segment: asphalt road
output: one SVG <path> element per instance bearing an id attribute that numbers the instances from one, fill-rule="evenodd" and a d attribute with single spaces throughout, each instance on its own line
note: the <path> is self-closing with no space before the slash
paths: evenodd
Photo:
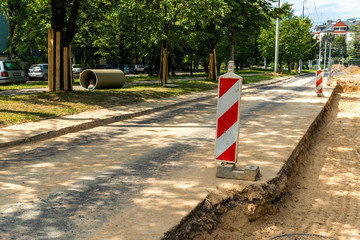
<path id="1" fill-rule="evenodd" d="M 166 111 L 84 131 L 68 134 L 60 137 L 31 144 L 2 150 L 0 157 L 0 239 L 157 239 L 172 226 L 178 223 L 185 211 L 189 211 L 210 191 L 222 180 L 214 179 L 205 182 L 197 177 L 197 172 L 205 172 L 210 168 L 214 167 L 213 154 L 215 132 L 216 98 L 207 101 L 190 104 Z M 242 107 L 241 128 L 246 129 L 248 121 L 255 121 L 262 110 L 270 111 L 280 107 L 292 100 L 290 92 L 313 92 L 314 77 L 313 76 L 287 80 L 286 82 L 243 91 L 244 97 L 255 99 Z M 210 159 L 209 166 L 197 160 L 201 158 Z M 256 99 L 259 95 L 266 98 Z M 215 174 L 210 171 L 209 176 Z"/>

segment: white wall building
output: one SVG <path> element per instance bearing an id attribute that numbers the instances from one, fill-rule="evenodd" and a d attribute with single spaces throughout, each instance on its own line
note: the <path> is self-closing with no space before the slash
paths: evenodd
<path id="1" fill-rule="evenodd" d="M 337 21 L 329 20 L 325 23 L 324 24 L 315 26 L 314 38 L 315 38 L 319 41 L 321 40 L 323 36 L 330 33 L 331 34 L 335 36 L 341 35 L 345 37 L 347 45 L 354 38 L 353 34 L 354 33 L 350 31 L 351 26 L 356 25 L 354 26 L 359 26 L 360 24 L 360 20 L 354 19 L 349 19 L 346 21 L 341 21 L 339 18 Z"/>

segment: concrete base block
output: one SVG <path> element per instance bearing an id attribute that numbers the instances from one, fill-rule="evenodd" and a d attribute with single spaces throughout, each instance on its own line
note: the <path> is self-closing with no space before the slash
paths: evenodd
<path id="1" fill-rule="evenodd" d="M 236 168 L 236 164 L 223 164 L 219 166 L 218 166 L 217 170 L 216 177 L 221 178 L 225 178 L 243 180 L 254 181 L 258 180 L 261 176 L 259 166 L 251 165 L 247 166 L 243 169 Z"/>

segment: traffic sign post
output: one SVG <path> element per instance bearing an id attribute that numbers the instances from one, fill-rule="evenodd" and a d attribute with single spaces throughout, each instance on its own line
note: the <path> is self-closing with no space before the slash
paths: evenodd
<path id="1" fill-rule="evenodd" d="M 316 73 L 316 77 L 315 92 L 316 92 L 318 97 L 324 97 L 323 92 L 322 94 L 323 82 L 323 72 L 322 70 L 318 70 Z"/>
<path id="2" fill-rule="evenodd" d="M 221 162 L 221 165 L 217 169 L 216 177 L 223 178 L 227 178 L 245 180 L 257 180 L 260 176 L 260 171 L 258 166 L 249 165 L 243 169 L 236 168 L 238 152 L 238 143 L 240 127 L 240 108 L 242 84 L 242 78 L 234 73 L 234 61 L 229 61 L 228 73 L 219 77 L 218 99 L 217 120 L 216 131 L 216 141 L 215 160 Z"/>

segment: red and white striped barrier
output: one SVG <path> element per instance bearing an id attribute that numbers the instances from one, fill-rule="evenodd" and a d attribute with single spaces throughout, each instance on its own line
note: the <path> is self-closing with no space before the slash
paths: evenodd
<path id="1" fill-rule="evenodd" d="M 233 72 L 233 66 L 229 66 L 229 71 L 227 74 L 220 76 L 219 80 L 218 97 L 217 122 L 216 131 L 216 147 L 215 160 L 230 163 L 235 163 L 237 162 L 239 130 L 240 124 L 240 106 L 241 96 L 242 82 L 242 78 Z"/>
<path id="2" fill-rule="evenodd" d="M 316 92 L 318 96 L 323 96 L 322 90 L 323 86 L 323 72 L 322 70 L 318 70 L 316 73 L 316 81 L 315 92 Z"/>

